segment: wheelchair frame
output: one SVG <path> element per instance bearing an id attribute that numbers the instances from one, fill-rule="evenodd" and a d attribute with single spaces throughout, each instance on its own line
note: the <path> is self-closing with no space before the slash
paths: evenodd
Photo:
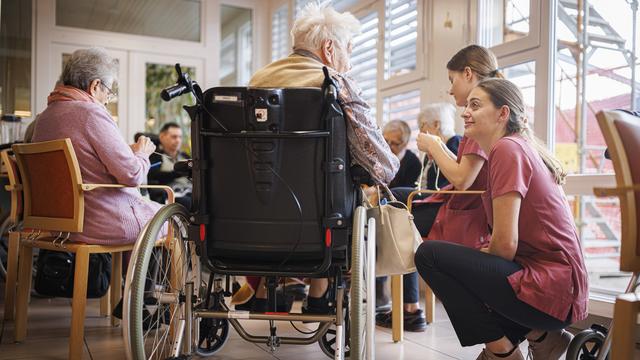
<path id="1" fill-rule="evenodd" d="M 145 227 L 137 240 L 132 256 L 132 269 L 128 272 L 125 286 L 124 307 L 123 311 L 125 347 L 128 359 L 138 359 L 136 350 L 145 344 L 131 342 L 132 331 L 140 330 L 131 326 L 141 326 L 139 321 L 128 321 L 133 316 L 141 316 L 140 299 L 133 305 L 136 312 L 131 311 L 132 301 L 136 295 L 132 286 L 139 266 L 148 267 L 150 249 L 158 245 L 155 236 L 165 222 L 169 221 L 167 241 L 160 241 L 160 245 L 168 252 L 176 251 L 175 244 L 170 245 L 173 222 L 180 216 L 188 221 L 187 238 L 181 246 L 195 245 L 198 256 L 185 264 L 195 267 L 195 262 L 203 259 L 211 273 L 206 292 L 200 297 L 200 285 L 188 280 L 182 284 L 184 288 L 177 294 L 161 294 L 158 298 L 158 304 L 169 304 L 177 312 L 182 312 L 177 330 L 170 324 L 170 333 L 173 337 L 171 359 L 179 359 L 199 351 L 198 345 L 194 343 L 194 337 L 200 341 L 200 320 L 211 319 L 228 322 L 244 340 L 255 343 L 265 343 L 273 351 L 282 344 L 307 345 L 321 340 L 333 324 L 336 328 L 336 342 L 333 359 L 343 360 L 345 352 L 345 314 L 349 316 L 349 304 L 345 304 L 346 295 L 342 277 L 350 270 L 358 275 L 352 279 L 351 289 L 358 295 L 351 294 L 352 313 L 360 312 L 364 302 L 362 286 L 367 287 L 367 298 L 375 298 L 375 219 L 367 219 L 365 207 L 357 206 L 352 213 L 353 224 L 350 245 L 353 249 L 346 249 L 345 264 L 332 264 L 333 246 L 324 246 L 322 264 L 310 270 L 292 267 L 275 271 L 220 268 L 210 261 L 205 240 L 205 225 L 209 220 L 206 207 L 207 202 L 204 187 L 203 156 L 204 152 L 202 136 L 217 136 L 247 138 L 253 134 L 241 133 L 218 133 L 204 130 L 202 123 L 206 110 L 201 89 L 184 74 L 176 63 L 179 80 L 178 84 L 163 91 L 163 99 L 168 100 L 173 97 L 189 92 L 195 95 L 197 105 L 184 107 L 192 120 L 192 136 L 193 158 L 189 166 L 192 170 L 193 180 L 193 213 L 189 213 L 179 204 L 166 205 Z M 272 312 L 262 313 L 229 310 L 223 298 L 230 294 L 222 287 L 222 279 L 214 279 L 214 274 L 227 276 L 227 290 L 230 275 L 255 275 L 271 277 L 334 277 L 333 285 L 328 288 L 335 297 L 336 313 L 321 315 L 286 313 L 276 313 L 275 286 L 270 286 L 268 297 Z M 374 301 L 366 301 L 365 339 L 359 339 L 364 325 L 358 319 L 357 334 L 352 326 L 351 360 L 374 359 Z M 316 322 L 320 324 L 314 335 L 302 337 L 279 337 L 276 332 L 275 321 L 293 321 Z M 342 118 L 342 112 L 337 100 L 337 90 L 325 68 L 325 84 L 323 88 L 324 110 L 323 118 Z M 253 335 L 246 331 L 239 320 L 268 320 L 271 333 L 267 336 Z M 263 137 L 278 138 L 295 137 L 330 137 L 329 131 L 259 134 Z M 325 159 L 333 159 L 331 152 L 332 146 L 328 145 Z M 342 225 L 344 219 L 328 219 Z M 350 264 L 348 255 L 351 251 L 355 260 Z M 208 307 L 212 295 L 214 309 Z M 193 306 L 204 302 L 205 308 Z M 330 200 L 325 193 L 325 203 Z M 142 257 L 146 250 L 147 258 Z M 143 294 L 138 285 L 137 291 Z"/>

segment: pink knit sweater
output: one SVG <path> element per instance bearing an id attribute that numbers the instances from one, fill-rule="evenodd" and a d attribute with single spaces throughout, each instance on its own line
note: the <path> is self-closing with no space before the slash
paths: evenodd
<path id="1" fill-rule="evenodd" d="M 115 123 L 105 108 L 100 104 L 78 101 L 58 101 L 50 104 L 44 112 L 40 114 L 37 120 L 32 141 L 36 142 L 67 138 L 71 139 L 80 167 L 83 183 L 120 184 L 134 186 L 142 184 L 146 179 L 150 164 L 148 157 L 141 153 L 134 153 L 124 140 Z M 84 229 L 82 233 L 72 234 L 71 240 L 92 244 L 121 244 L 134 242 L 144 226 L 161 205 L 142 198 L 137 188 L 126 189 L 98 189 L 84 193 L 85 204 Z"/>

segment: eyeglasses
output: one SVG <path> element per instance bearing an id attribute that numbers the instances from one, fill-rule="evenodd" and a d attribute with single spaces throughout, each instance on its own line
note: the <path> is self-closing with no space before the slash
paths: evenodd
<path id="1" fill-rule="evenodd" d="M 107 90 L 108 94 L 107 101 L 110 102 L 114 101 L 117 97 L 117 94 L 103 82 L 100 82 L 101 85 Z"/>

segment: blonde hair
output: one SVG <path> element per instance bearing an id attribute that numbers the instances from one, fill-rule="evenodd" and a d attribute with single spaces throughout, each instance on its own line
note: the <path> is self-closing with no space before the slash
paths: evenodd
<path id="1" fill-rule="evenodd" d="M 563 169 L 562 165 L 540 140 L 537 139 L 529 127 L 525 113 L 525 108 L 522 94 L 518 87 L 509 80 L 493 78 L 480 81 L 477 87 L 481 89 L 488 94 L 491 101 L 495 107 L 500 108 L 503 106 L 508 106 L 510 112 L 505 131 L 506 135 L 519 134 L 536 150 L 546 166 L 553 176 L 556 183 L 561 185 L 565 183 L 566 173 Z"/>
<path id="2" fill-rule="evenodd" d="M 455 119 L 456 109 L 454 105 L 444 102 L 440 102 L 438 103 L 433 103 L 428 105 L 422 110 L 418 116 L 418 122 L 419 128 L 422 128 L 424 124 L 432 124 L 436 121 L 440 121 L 440 131 L 447 139 L 455 135 Z"/>
<path id="3" fill-rule="evenodd" d="M 324 40 L 331 40 L 337 42 L 345 49 L 353 37 L 359 34 L 361 25 L 355 16 L 348 12 L 340 13 L 331 7 L 328 2 L 320 3 L 313 1 L 303 8 L 294 22 L 291 31 L 291 36 L 293 49 L 315 50 L 320 48 Z"/>
<path id="4" fill-rule="evenodd" d="M 446 66 L 448 70 L 462 72 L 468 66 L 477 76 L 480 81 L 486 78 L 504 78 L 503 74 L 498 69 L 498 63 L 495 55 L 487 48 L 477 45 L 469 45 L 456 53 L 449 61 Z"/>

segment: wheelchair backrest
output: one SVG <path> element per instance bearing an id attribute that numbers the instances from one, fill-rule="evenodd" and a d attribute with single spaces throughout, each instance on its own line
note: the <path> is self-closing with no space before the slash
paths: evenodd
<path id="1" fill-rule="evenodd" d="M 205 111 L 202 115 L 201 128 L 194 133 L 201 141 L 203 165 L 202 191 L 194 189 L 194 198 L 201 202 L 200 208 L 209 216 L 206 231 L 206 249 L 208 258 L 218 271 L 237 272 L 257 271 L 299 265 L 309 268 L 324 261 L 333 247 L 346 245 L 354 201 L 354 186 L 349 173 L 349 154 L 347 146 L 346 127 L 339 104 L 322 89 L 311 88 L 269 89 L 263 88 L 221 87 L 207 90 L 204 94 Z"/>

